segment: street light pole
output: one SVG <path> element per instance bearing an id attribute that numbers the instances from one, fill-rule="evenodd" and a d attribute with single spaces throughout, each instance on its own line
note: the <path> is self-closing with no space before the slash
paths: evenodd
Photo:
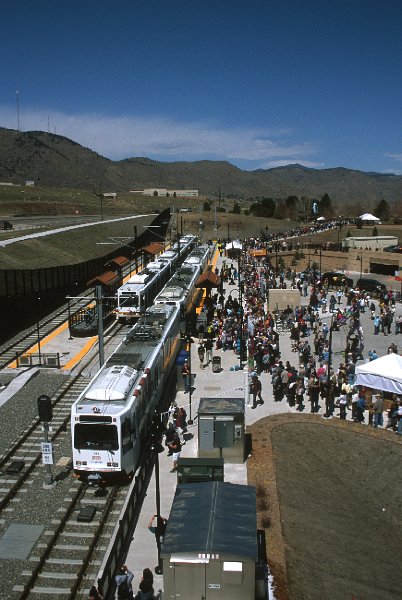
<path id="1" fill-rule="evenodd" d="M 331 383 L 331 376 L 330 369 L 331 371 L 332 353 L 332 338 L 334 321 L 334 317 L 335 313 L 332 313 L 329 334 L 328 357 L 327 373 L 326 390 L 326 396 L 325 400 L 326 410 L 323 418 L 330 418 L 333 412 L 331 409 L 333 405 L 333 398 L 331 403 L 329 398 Z"/>
<path id="2" fill-rule="evenodd" d="M 320 245 L 319 253 L 320 257 L 319 264 L 319 276 L 321 282 L 322 268 L 322 248 Z"/>
<path id="3" fill-rule="evenodd" d="M 239 247 L 238 254 L 238 277 L 239 293 L 240 315 L 240 336 L 239 334 L 240 342 L 239 361 L 239 365 L 240 371 L 243 367 L 242 361 L 243 343 L 243 317 L 242 294 L 241 270 L 241 250 Z"/>
<path id="4" fill-rule="evenodd" d="M 161 518 L 160 503 L 160 484 L 159 461 L 159 453 L 163 452 L 164 448 L 161 444 L 161 430 L 160 417 L 156 412 L 153 417 L 151 429 L 151 440 L 150 449 L 153 455 L 154 460 L 155 472 L 156 507 L 156 527 L 155 534 L 157 549 L 158 564 L 155 568 L 155 573 L 159 575 L 163 573 L 163 569 L 160 556 L 161 554 L 161 534 L 160 525 L 162 517 Z"/>

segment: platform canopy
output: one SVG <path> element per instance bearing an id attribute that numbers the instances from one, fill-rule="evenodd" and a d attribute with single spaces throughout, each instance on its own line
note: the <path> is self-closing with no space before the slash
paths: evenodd
<path id="1" fill-rule="evenodd" d="M 395 353 L 391 353 L 365 364 L 356 367 L 356 384 L 370 388 L 385 391 L 402 395 L 402 357 Z"/>
<path id="2" fill-rule="evenodd" d="M 215 274 L 212 270 L 208 270 L 202 274 L 197 280 L 195 284 L 195 288 L 204 288 L 208 290 L 219 287 L 221 280 L 219 276 Z"/>

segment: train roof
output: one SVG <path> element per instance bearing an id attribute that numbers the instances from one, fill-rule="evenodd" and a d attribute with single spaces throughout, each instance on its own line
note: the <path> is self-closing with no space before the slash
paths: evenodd
<path id="1" fill-rule="evenodd" d="M 128 398 L 129 391 L 134 385 L 138 375 L 138 371 L 126 365 L 113 365 L 100 371 L 88 388 L 85 394 L 80 400 L 78 404 L 83 404 L 96 402 L 125 403 Z"/>
<path id="2" fill-rule="evenodd" d="M 177 252 L 174 250 L 167 250 L 160 255 L 159 259 L 162 260 L 169 260 L 169 261 L 177 257 Z"/>
<path id="3" fill-rule="evenodd" d="M 153 352 L 163 336 L 165 326 L 171 317 L 175 316 L 177 309 L 175 306 L 169 306 L 160 304 L 151 306 L 137 322 L 127 335 L 125 339 L 107 361 L 107 365 L 118 364 L 127 364 L 138 370 L 143 369 L 149 356 Z"/>
<path id="4" fill-rule="evenodd" d="M 164 269 L 169 265 L 169 262 L 165 260 L 161 260 L 163 261 L 155 261 L 148 263 L 146 268 L 151 271 L 156 272 L 162 271 Z"/>
<path id="5" fill-rule="evenodd" d="M 128 280 L 124 285 L 133 284 L 143 284 L 150 280 L 154 275 L 154 272 L 150 271 L 146 268 L 140 272 L 135 274 L 131 277 Z"/>
<path id="6" fill-rule="evenodd" d="M 179 300 L 186 294 L 187 290 L 184 286 L 177 286 L 169 285 L 164 288 L 160 294 L 156 297 L 156 302 L 164 301 L 168 301 Z"/>

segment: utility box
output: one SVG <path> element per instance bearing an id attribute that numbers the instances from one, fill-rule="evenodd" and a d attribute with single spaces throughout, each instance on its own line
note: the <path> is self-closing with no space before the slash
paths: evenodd
<path id="1" fill-rule="evenodd" d="M 258 558 L 258 550 L 256 520 L 256 496 L 254 487 L 214 481 L 201 483 L 178 485 L 173 502 L 161 551 L 163 570 L 164 598 L 171 598 L 187 600 L 255 600 L 256 565 Z"/>
<path id="2" fill-rule="evenodd" d="M 243 463 L 245 458 L 245 411 L 243 398 L 207 398 L 203 397 L 200 401 L 198 413 L 198 456 L 201 458 L 223 458 L 226 463 L 239 464 Z"/>
<path id="3" fill-rule="evenodd" d="M 179 458 L 177 464 L 177 480 L 179 484 L 186 483 L 193 483 L 209 481 L 224 481 L 224 462 L 223 458 Z"/>

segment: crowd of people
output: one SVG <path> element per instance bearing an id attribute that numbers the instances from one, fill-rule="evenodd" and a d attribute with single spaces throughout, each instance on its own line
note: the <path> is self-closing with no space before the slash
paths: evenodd
<path id="1" fill-rule="evenodd" d="M 202 332 L 202 342 L 213 340 L 215 350 L 232 351 L 247 361 L 250 373 L 250 391 L 253 409 L 264 403 L 261 376 L 268 373 L 272 387 L 273 401 L 278 402 L 285 401 L 299 412 L 309 409 L 313 414 L 325 406 L 325 417 L 331 417 L 335 414 L 345 420 L 349 411 L 354 422 L 365 422 L 365 414 L 368 413 L 368 422 L 378 427 L 382 425 L 382 419 L 375 417 L 384 411 L 384 394 L 371 395 L 370 391 L 355 386 L 355 371 L 358 360 L 375 360 L 378 356 L 374 348 L 365 349 L 362 315 L 368 311 L 372 322 L 374 335 L 391 335 L 393 326 L 396 335 L 402 332 L 402 315 L 395 316 L 396 301 L 394 292 L 381 292 L 375 301 L 369 294 L 349 286 L 341 279 L 336 287 L 330 286 L 327 280 L 321 281 L 315 272 L 296 273 L 291 268 L 276 270 L 269 255 L 255 257 L 250 249 L 262 247 L 261 239 L 242 240 L 240 291 L 238 284 L 238 257 L 224 257 L 220 269 L 221 287 L 206 302 L 207 325 Z M 289 306 L 280 312 L 267 310 L 266 292 L 273 288 L 297 289 L 306 300 L 293 308 Z M 291 341 L 291 349 L 295 354 L 294 360 L 283 360 L 280 348 L 279 321 L 287 331 Z M 389 397 L 390 402 L 396 403 L 388 412 L 387 426 L 398 434 L 401 429 L 397 413 L 402 399 Z M 344 342 L 342 361 L 335 368 L 331 345 L 333 332 L 339 332 Z M 203 347 L 199 352 L 200 366 L 205 367 Z M 398 352 L 397 344 L 389 343 L 388 352 Z M 240 301 L 243 307 L 243 315 L 240 309 Z"/>

